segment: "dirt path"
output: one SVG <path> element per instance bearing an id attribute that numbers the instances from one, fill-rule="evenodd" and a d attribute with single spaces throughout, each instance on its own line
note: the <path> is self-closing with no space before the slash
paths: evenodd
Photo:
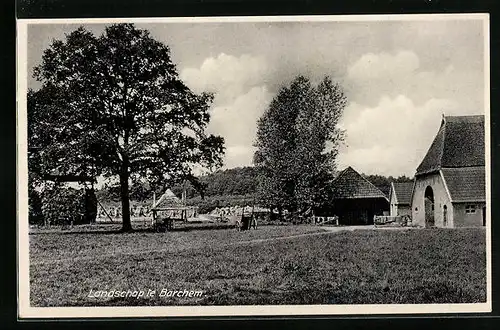
<path id="1" fill-rule="evenodd" d="M 357 225 L 359 226 L 324 226 L 321 228 L 327 231 L 337 233 L 337 232 L 346 231 L 362 230 L 373 229 L 377 229 L 372 225 L 367 225 L 363 226 Z"/>

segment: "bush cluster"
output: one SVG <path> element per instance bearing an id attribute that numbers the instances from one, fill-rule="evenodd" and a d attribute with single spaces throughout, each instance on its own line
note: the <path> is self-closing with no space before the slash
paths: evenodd
<path id="1" fill-rule="evenodd" d="M 44 224 L 59 225 L 67 224 L 73 222 L 73 224 L 83 224 L 95 222 L 97 211 L 97 200 L 93 190 L 78 189 L 59 187 L 55 187 L 51 189 L 44 189 L 41 193 L 33 192 L 30 195 L 30 212 L 29 216 L 30 224 L 36 224 L 40 225 Z"/>
<path id="2" fill-rule="evenodd" d="M 40 193 L 31 187 L 30 187 L 28 192 L 29 210 L 29 224 L 32 225 L 43 224 L 44 222 L 43 214 L 42 209 L 42 202 L 41 198 Z"/>

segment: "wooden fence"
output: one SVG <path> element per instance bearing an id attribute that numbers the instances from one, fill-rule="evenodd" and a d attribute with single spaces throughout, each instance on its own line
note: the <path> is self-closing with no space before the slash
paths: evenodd
<path id="1" fill-rule="evenodd" d="M 375 227 L 380 226 L 399 226 L 403 227 L 411 225 L 411 217 L 408 215 L 404 215 L 400 216 L 374 216 L 374 223 Z"/>
<path id="2" fill-rule="evenodd" d="M 339 217 L 337 216 L 329 216 L 331 217 L 323 216 L 313 216 L 312 219 L 312 223 L 316 225 L 339 225 Z"/>

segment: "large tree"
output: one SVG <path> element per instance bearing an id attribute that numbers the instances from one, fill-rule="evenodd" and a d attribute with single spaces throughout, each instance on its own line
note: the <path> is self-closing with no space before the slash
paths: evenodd
<path id="1" fill-rule="evenodd" d="M 336 169 L 335 164 L 338 147 L 343 138 L 343 133 L 338 127 L 338 122 L 346 105 L 346 98 L 340 86 L 332 82 L 330 78 L 326 77 L 316 86 L 312 85 L 308 78 L 301 76 L 295 78 L 289 86 L 283 87 L 272 101 L 269 107 L 259 120 L 256 144 L 257 150 L 254 157 L 254 162 L 259 170 L 259 186 L 262 198 L 267 204 L 280 210 L 287 209 L 293 213 L 302 212 L 320 205 L 328 200 L 329 194 L 329 182 Z"/>
<path id="2" fill-rule="evenodd" d="M 194 166 L 216 168 L 221 166 L 224 149 L 222 137 L 204 134 L 210 118 L 209 109 L 214 96 L 207 93 L 195 94 L 180 80 L 168 46 L 152 38 L 147 30 L 137 29 L 133 24 L 116 24 L 106 28 L 102 35 L 96 36 L 82 27 L 66 35 L 66 41 L 55 40 L 44 52 L 41 64 L 35 68 L 34 76 L 42 85 L 40 90 L 28 92 L 28 119 L 32 126 L 29 141 L 31 147 L 36 147 L 42 171 L 77 175 L 119 177 L 124 231 L 131 231 L 129 195 L 129 182 L 143 177 L 156 186 L 164 186 L 182 180 L 196 181 L 193 171 Z"/>

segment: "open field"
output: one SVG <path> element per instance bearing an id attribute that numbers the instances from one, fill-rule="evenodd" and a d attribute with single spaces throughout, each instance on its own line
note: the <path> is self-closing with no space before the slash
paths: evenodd
<path id="1" fill-rule="evenodd" d="M 119 234 L 108 231 L 39 232 L 30 235 L 30 265 L 31 302 L 32 306 L 212 305 L 283 304 L 369 304 L 394 303 L 469 303 L 486 301 L 485 229 L 427 229 L 377 230 L 363 229 L 351 231 L 327 232 L 312 226 L 264 226 L 254 231 L 240 232 L 228 229 L 183 231 L 164 233 L 139 232 Z M 155 290 L 159 293 L 164 288 L 171 290 L 202 290 L 203 296 L 195 298 L 160 297 L 146 298 L 89 298 L 90 290 Z"/>

